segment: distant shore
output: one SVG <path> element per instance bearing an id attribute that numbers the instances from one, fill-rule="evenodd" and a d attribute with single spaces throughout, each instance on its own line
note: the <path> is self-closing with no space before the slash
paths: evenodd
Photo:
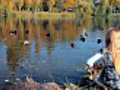
<path id="1" fill-rule="evenodd" d="M 72 19 L 76 17 L 76 14 L 73 12 L 70 13 L 66 12 L 60 13 L 56 13 L 42 12 L 37 12 L 33 13 L 29 11 L 24 11 L 20 12 L 12 12 L 7 14 L 8 17 L 12 17 L 21 18 L 33 18 L 33 17 L 37 18 L 41 18 L 45 19 L 50 18 L 56 18 L 54 19 L 61 18 L 65 18 Z M 4 16 L 4 14 L 3 14 L 0 16 Z"/>
<path id="2" fill-rule="evenodd" d="M 77 16 L 78 15 L 74 12 L 67 12 L 55 13 L 51 12 L 53 13 L 47 12 L 37 12 L 33 13 L 30 11 L 23 11 L 19 12 L 11 12 L 7 14 L 7 17 L 14 18 L 25 18 L 25 19 L 30 18 L 34 18 L 38 19 L 36 18 L 47 19 L 51 19 L 49 18 L 54 19 L 59 19 L 63 18 L 68 19 L 75 19 Z M 119 17 L 120 15 L 119 13 L 112 13 L 107 17 Z M 0 16 L 2 17 L 6 15 L 5 14 L 1 14 Z M 87 17 L 89 17 L 88 15 Z M 97 17 L 96 15 L 95 17 Z"/>

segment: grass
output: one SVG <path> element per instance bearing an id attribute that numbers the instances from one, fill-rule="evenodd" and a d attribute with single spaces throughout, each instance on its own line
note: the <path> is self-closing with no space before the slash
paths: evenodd
<path id="1" fill-rule="evenodd" d="M 23 18 L 33 18 L 31 17 L 40 18 L 46 19 L 49 18 L 56 18 L 54 19 L 59 18 L 68 18 L 69 19 L 77 17 L 76 16 L 76 14 L 74 13 L 66 13 L 68 12 L 62 13 L 56 13 L 42 12 L 35 12 L 34 14 L 31 12 L 27 11 L 23 11 L 21 12 L 14 12 L 8 13 L 8 17 L 12 17 Z"/>
<path id="2" fill-rule="evenodd" d="M 120 13 L 112 13 L 108 16 L 112 16 L 119 17 L 120 15 Z"/>
<path id="3" fill-rule="evenodd" d="M 27 19 L 35 17 L 33 18 L 38 19 L 38 18 L 45 19 L 71 19 L 80 18 L 80 16 L 75 13 L 66 13 L 68 12 L 60 13 L 56 13 L 42 12 L 36 12 L 33 14 L 32 12 L 28 11 L 22 11 L 20 12 L 12 12 L 8 13 L 8 17 L 13 18 L 20 18 Z M 112 13 L 107 17 L 111 17 L 109 18 L 114 17 L 119 17 L 120 16 L 119 12 L 118 14 L 114 14 Z M 93 16 L 88 15 L 84 17 L 90 17 L 88 16 L 92 17 Z M 98 17 L 100 16 L 95 16 Z"/>

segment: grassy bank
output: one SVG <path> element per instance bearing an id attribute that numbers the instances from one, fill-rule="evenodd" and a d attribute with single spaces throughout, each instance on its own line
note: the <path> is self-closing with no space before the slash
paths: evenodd
<path id="1" fill-rule="evenodd" d="M 68 12 L 60 13 L 56 13 L 42 12 L 35 12 L 34 14 L 31 12 L 27 11 L 23 11 L 21 12 L 14 12 L 8 13 L 8 17 L 13 18 L 11 17 L 16 18 L 24 18 L 22 19 L 26 18 L 25 19 L 29 18 L 33 18 L 33 16 L 36 20 L 37 18 L 46 19 L 51 19 L 49 18 L 54 19 L 58 19 L 62 18 L 69 19 L 74 19 L 79 16 L 75 14 L 77 13 L 66 13 Z M 120 17 L 120 14 L 115 14 L 112 13 L 106 17 L 110 17 L 110 18 L 113 17 Z M 90 17 L 90 15 L 87 15 L 87 17 Z M 101 16 L 98 16 L 100 15 L 96 16 L 96 18 Z M 4 16 L 3 14 L 2 16 Z M 103 16 L 105 17 L 107 16 Z"/>
<path id="2" fill-rule="evenodd" d="M 44 18 L 42 19 L 51 18 L 56 18 L 54 19 L 59 18 L 68 18 L 69 19 L 77 17 L 76 16 L 76 14 L 74 13 L 66 13 L 68 12 L 60 13 L 56 13 L 42 12 L 35 12 L 34 14 L 31 12 L 10 12 L 12 13 L 8 13 L 8 17 L 12 17 L 21 18 L 33 18 L 31 17 L 40 18 Z"/>

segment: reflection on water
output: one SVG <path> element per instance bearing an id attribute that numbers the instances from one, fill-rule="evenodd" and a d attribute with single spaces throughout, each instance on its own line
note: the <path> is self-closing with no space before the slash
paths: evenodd
<path id="1" fill-rule="evenodd" d="M 88 18 L 82 18 L 74 20 L 62 19 L 35 19 L 34 17 L 31 19 L 27 19 L 1 18 L 0 21 L 0 82 L 4 82 L 2 81 L 7 77 L 19 77 L 24 80 L 26 75 L 30 76 L 35 80 L 39 82 L 43 82 L 54 81 L 58 83 L 62 83 L 66 81 L 66 77 L 68 80 L 72 82 L 76 82 L 80 80 L 81 76 L 84 75 L 82 57 L 85 60 L 92 55 L 93 51 L 96 52 L 101 48 L 104 47 L 104 36 L 106 31 L 109 27 L 113 26 L 117 27 L 115 23 L 116 23 L 115 20 L 112 21 L 108 19 Z M 80 41 L 80 37 L 81 33 L 85 30 L 88 34 L 88 37 L 87 37 L 85 42 Z M 97 44 L 97 39 L 99 38 L 103 39 L 101 44 Z M 27 41 L 31 43 L 29 45 L 25 45 L 21 42 L 25 42 L 23 41 Z M 18 33 L 12 35 L 9 33 L 14 30 Z M 71 43 L 75 43 L 75 48 L 71 48 Z M 26 33 L 26 30 L 28 30 L 28 33 Z M 78 68 L 79 70 L 81 72 L 78 72 Z"/>

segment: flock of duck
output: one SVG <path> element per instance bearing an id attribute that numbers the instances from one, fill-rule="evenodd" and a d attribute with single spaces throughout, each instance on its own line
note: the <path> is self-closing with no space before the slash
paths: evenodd
<path id="1" fill-rule="evenodd" d="M 86 38 L 88 37 L 88 33 L 84 30 L 83 30 L 80 36 L 80 39 L 79 40 L 83 42 L 85 42 Z M 99 44 L 103 41 L 99 38 L 97 40 L 98 45 Z M 74 48 L 75 48 L 75 43 L 71 43 L 71 47 Z"/>
<path id="2" fill-rule="evenodd" d="M 12 36 L 17 34 L 17 30 L 14 30 L 10 32 L 11 37 Z M 30 41 L 26 40 L 22 41 L 21 43 L 26 45 L 30 44 Z M 24 31 L 26 35 L 27 34 L 29 33 L 29 30 L 26 30 Z"/>
<path id="3" fill-rule="evenodd" d="M 10 33 L 11 36 L 16 35 L 17 35 L 17 30 L 12 30 Z M 26 45 L 30 44 L 30 41 L 26 40 L 25 40 L 21 42 L 22 44 Z M 29 30 L 25 30 L 25 32 L 24 30 L 25 34 L 29 34 Z M 47 33 L 46 36 L 49 37 L 50 37 L 50 33 Z"/>
<path id="4" fill-rule="evenodd" d="M 85 42 L 86 38 L 88 37 L 88 33 L 84 30 L 83 30 L 80 36 L 80 39 L 79 40 L 83 42 Z M 17 35 L 17 30 L 12 30 L 10 33 L 11 36 L 16 35 Z M 22 44 L 26 45 L 30 44 L 30 41 L 26 40 L 25 40 L 21 42 Z M 101 38 L 97 39 L 97 43 L 99 44 L 103 41 L 100 39 Z M 70 46 L 73 48 L 75 48 L 75 43 L 71 43 Z M 25 30 L 25 32 L 24 30 L 25 34 L 29 34 L 29 30 Z M 46 36 L 49 37 L 51 36 L 50 33 L 47 33 Z M 6 41 L 6 39 L 1 40 L 4 41 Z"/>

